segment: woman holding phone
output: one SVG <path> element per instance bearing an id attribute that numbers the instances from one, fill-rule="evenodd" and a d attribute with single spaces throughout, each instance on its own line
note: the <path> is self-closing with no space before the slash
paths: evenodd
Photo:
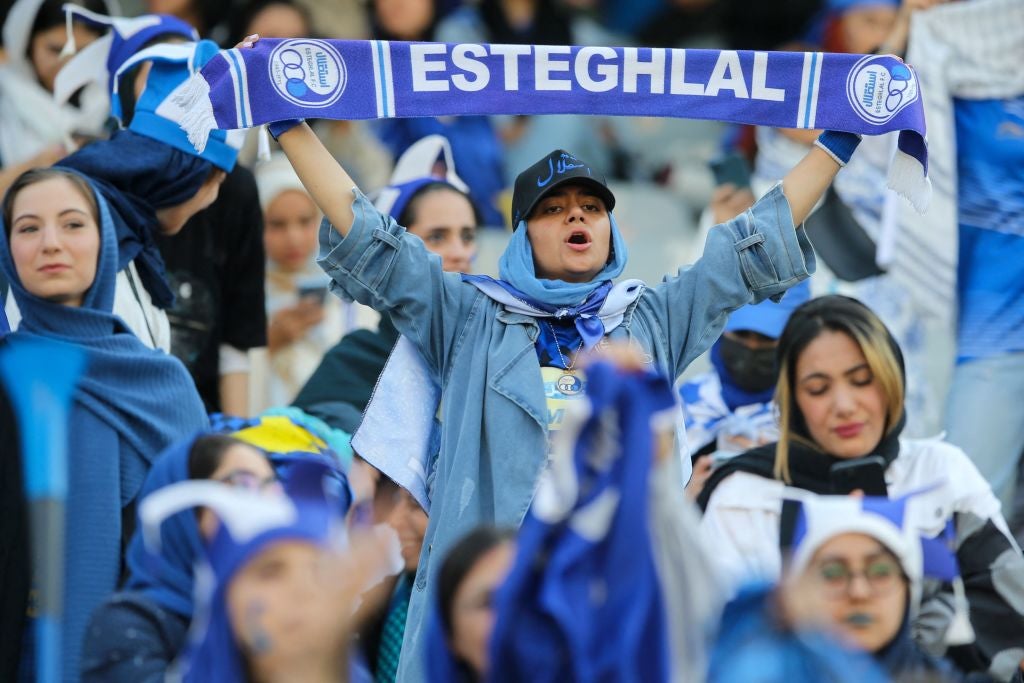
<path id="1" fill-rule="evenodd" d="M 883 482 L 890 498 L 921 490 L 907 510 L 910 525 L 924 537 L 939 537 L 951 523 L 956 529 L 957 555 L 977 639 L 956 663 L 967 670 L 987 670 L 999 680 L 1009 680 L 1020 663 L 1010 650 L 1024 640 L 1024 617 L 1016 607 L 1024 597 L 1024 558 L 1009 531 L 991 490 L 964 452 L 938 438 L 922 440 L 900 439 L 905 422 L 903 361 L 901 351 L 884 325 L 870 309 L 854 299 L 835 295 L 811 300 L 794 311 L 780 337 L 776 358 L 779 371 L 775 396 L 781 428 L 778 442 L 754 449 L 727 462 L 712 475 L 698 500 L 705 512 L 703 527 L 714 540 L 723 569 L 735 583 L 752 579 L 779 579 L 783 549 L 795 518 L 783 498 L 792 496 L 794 488 L 815 493 L 875 493 Z M 943 645 L 950 616 L 949 597 L 936 587 L 928 596 L 914 633 L 923 646 Z"/>

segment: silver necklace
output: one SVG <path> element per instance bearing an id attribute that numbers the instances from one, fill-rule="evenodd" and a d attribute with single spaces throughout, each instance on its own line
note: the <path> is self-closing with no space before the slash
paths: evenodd
<path id="1" fill-rule="evenodd" d="M 575 395 L 581 393 L 583 389 L 582 381 L 577 377 L 574 371 L 575 364 L 584 345 L 584 341 L 582 338 L 579 346 L 575 354 L 571 354 L 572 358 L 571 363 L 563 354 L 554 328 L 550 322 L 545 321 L 549 328 L 555 341 L 557 350 L 565 372 L 558 378 L 557 387 L 562 394 L 569 395 Z"/>

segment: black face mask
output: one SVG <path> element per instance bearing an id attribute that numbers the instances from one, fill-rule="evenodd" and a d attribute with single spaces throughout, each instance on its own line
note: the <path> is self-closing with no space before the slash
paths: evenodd
<path id="1" fill-rule="evenodd" d="M 742 390 L 754 393 L 766 391 L 772 388 L 776 382 L 777 376 L 775 362 L 775 348 L 771 347 L 756 349 L 751 349 L 742 343 L 723 335 L 720 340 L 720 352 L 722 361 L 733 383 Z"/>

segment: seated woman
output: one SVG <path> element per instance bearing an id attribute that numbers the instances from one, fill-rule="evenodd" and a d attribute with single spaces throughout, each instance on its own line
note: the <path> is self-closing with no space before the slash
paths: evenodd
<path id="1" fill-rule="evenodd" d="M 207 418 L 193 382 L 182 364 L 171 356 L 146 348 L 112 312 L 118 255 L 117 235 L 105 200 L 83 176 L 63 168 L 29 170 L 14 181 L 2 204 L 4 239 L 0 241 L 0 266 L 23 316 L 19 329 L 3 338 L 3 343 L 15 345 L 41 336 L 85 348 L 88 359 L 85 373 L 76 390 L 68 431 L 73 457 L 69 459 L 64 600 L 63 663 L 66 678 L 77 676 L 80 645 L 89 613 L 116 587 L 121 569 L 122 542 L 131 532 L 121 521 L 131 518 L 131 510 L 153 458 L 169 444 L 207 425 Z"/>
<path id="2" fill-rule="evenodd" d="M 950 551 L 922 553 L 922 541 L 916 533 L 903 527 L 907 500 L 860 499 L 844 496 L 808 497 L 798 507 L 802 534 L 785 569 L 781 589 L 752 586 L 727 606 L 709 675 L 709 681 L 747 680 L 755 670 L 761 677 L 798 683 L 805 680 L 864 681 L 870 680 L 929 681 L 944 683 L 992 681 L 986 674 L 973 674 L 966 679 L 945 660 L 927 654 L 911 639 L 911 624 L 920 607 L 923 580 L 928 576 L 948 578 L 940 557 Z M 777 653 L 766 669 L 765 648 Z M 1012 680 L 1023 680 L 1019 669 Z"/>
<path id="3" fill-rule="evenodd" d="M 129 573 L 124 590 L 109 597 L 91 616 L 83 647 L 81 679 L 85 683 L 91 681 L 145 683 L 163 681 L 168 668 L 183 647 L 193 612 L 193 565 L 201 553 L 201 537 L 212 536 L 211 518 L 200 520 L 189 511 L 168 519 L 161 528 L 161 554 L 147 553 L 140 535 L 133 535 L 126 558 Z M 157 459 L 140 494 L 140 498 L 179 481 L 206 479 L 245 488 L 264 489 L 277 482 L 274 470 L 264 452 L 230 436 L 219 434 L 205 434 L 176 444 Z"/>
<path id="4" fill-rule="evenodd" d="M 776 580 L 781 568 L 780 539 L 788 535 L 791 516 L 783 502 L 786 485 L 819 494 L 850 491 L 834 490 L 833 466 L 875 456 L 881 459 L 876 478 L 893 497 L 924 489 L 908 509 L 909 525 L 921 536 L 935 538 L 953 521 L 957 530 L 957 555 L 970 605 L 971 621 L 978 639 L 958 663 L 969 670 L 989 669 L 998 680 L 1010 680 L 1020 660 L 1012 651 L 1024 638 L 1024 617 L 1019 610 L 1024 591 L 1019 578 L 1024 570 L 1024 559 L 1009 532 L 997 499 L 964 452 L 938 439 L 900 440 L 904 421 L 904 378 L 901 351 L 878 317 L 859 301 L 841 296 L 825 296 L 802 305 L 792 315 L 779 340 L 776 396 L 780 417 L 780 440 L 731 459 L 713 473 L 698 500 L 705 511 L 703 526 L 715 545 L 722 569 L 733 582 L 753 578 Z M 941 646 L 948 619 L 920 620 L 915 625 L 915 635 L 924 646 Z M 926 598 L 924 611 L 940 607 Z"/>

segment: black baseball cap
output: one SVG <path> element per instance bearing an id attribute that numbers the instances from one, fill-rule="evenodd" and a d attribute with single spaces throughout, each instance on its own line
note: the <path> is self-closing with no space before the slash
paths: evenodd
<path id="1" fill-rule="evenodd" d="M 580 183 L 588 185 L 594 190 L 594 194 L 602 199 L 607 210 L 611 211 L 615 204 L 615 199 L 608 187 L 604 176 L 593 170 L 590 165 L 564 150 L 559 149 L 553 151 L 517 176 L 514 186 L 512 202 L 512 225 L 514 230 L 522 220 L 526 220 L 538 202 L 547 194 L 557 187 L 569 183 Z"/>

